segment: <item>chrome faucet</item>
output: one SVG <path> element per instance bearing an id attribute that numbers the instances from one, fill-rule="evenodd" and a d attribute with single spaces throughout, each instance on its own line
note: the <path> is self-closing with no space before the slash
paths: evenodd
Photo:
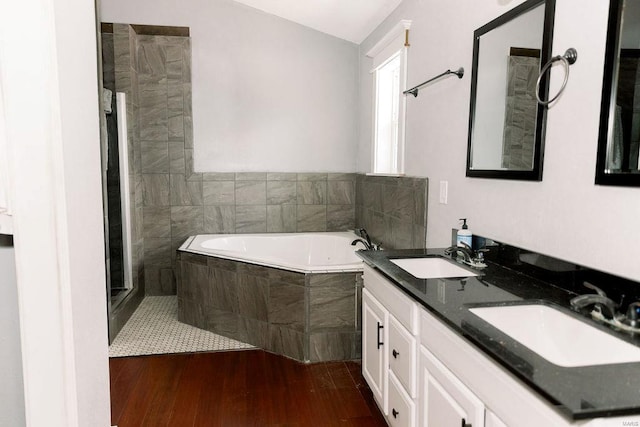
<path id="1" fill-rule="evenodd" d="M 597 294 L 586 294 L 575 297 L 569 301 L 573 309 L 579 310 L 592 305 L 595 305 L 595 310 L 600 312 L 604 317 L 603 308 L 605 308 L 610 319 L 615 319 L 618 306 L 614 301 L 605 296 Z"/>
<path id="2" fill-rule="evenodd" d="M 454 259 L 459 261 L 472 267 L 481 268 L 487 267 L 485 266 L 483 253 L 487 251 L 486 249 L 481 249 L 476 252 L 467 244 L 461 241 L 458 245 L 451 246 L 444 250 L 445 255 L 450 255 Z"/>

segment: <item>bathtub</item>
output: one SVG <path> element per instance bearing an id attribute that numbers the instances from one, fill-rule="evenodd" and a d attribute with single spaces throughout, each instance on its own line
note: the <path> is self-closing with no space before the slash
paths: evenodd
<path id="1" fill-rule="evenodd" d="M 321 233 L 282 233 L 226 235 L 199 235 L 188 238 L 178 251 L 176 258 L 176 271 L 179 321 L 304 362 L 319 362 L 333 360 L 352 360 L 361 358 L 361 332 L 362 260 L 354 254 L 358 247 L 350 245 L 357 235 L 349 232 L 325 232 Z"/>
<path id="2" fill-rule="evenodd" d="M 191 237 L 180 247 L 179 251 L 190 252 L 200 254 L 303 273 L 357 272 L 362 270 L 362 260 L 355 254 L 355 250 L 362 248 L 361 244 L 353 247 L 350 242 L 359 237 L 351 232 L 312 232 L 308 233 L 275 233 L 253 234 L 225 234 L 199 235 Z"/>

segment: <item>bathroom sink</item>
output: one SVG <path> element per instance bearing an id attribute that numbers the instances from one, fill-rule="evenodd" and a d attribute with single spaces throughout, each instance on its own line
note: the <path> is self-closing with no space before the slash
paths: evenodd
<path id="1" fill-rule="evenodd" d="M 454 262 L 440 257 L 428 257 L 426 258 L 411 258 L 391 259 L 390 261 L 417 278 L 422 279 L 442 278 L 463 277 L 478 276 L 474 272 L 458 265 Z"/>
<path id="2" fill-rule="evenodd" d="M 637 362 L 640 362 L 640 347 L 637 347 L 580 320 L 571 314 L 545 304 L 530 304 L 526 305 L 497 306 L 470 308 L 471 312 L 553 364 L 565 367 L 572 367 Z"/>

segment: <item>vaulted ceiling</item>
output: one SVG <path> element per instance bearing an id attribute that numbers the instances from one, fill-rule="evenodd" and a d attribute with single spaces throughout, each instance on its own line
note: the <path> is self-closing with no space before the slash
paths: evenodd
<path id="1" fill-rule="evenodd" d="M 359 44 L 397 7 L 401 0 L 234 0 L 246 5 L 334 36 L 354 43 Z"/>

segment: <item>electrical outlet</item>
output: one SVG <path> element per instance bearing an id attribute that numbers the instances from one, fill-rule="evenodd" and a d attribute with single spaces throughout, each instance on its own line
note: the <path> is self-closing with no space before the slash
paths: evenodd
<path id="1" fill-rule="evenodd" d="M 440 185 L 439 202 L 441 204 L 447 204 L 448 196 L 448 181 L 440 181 Z"/>

